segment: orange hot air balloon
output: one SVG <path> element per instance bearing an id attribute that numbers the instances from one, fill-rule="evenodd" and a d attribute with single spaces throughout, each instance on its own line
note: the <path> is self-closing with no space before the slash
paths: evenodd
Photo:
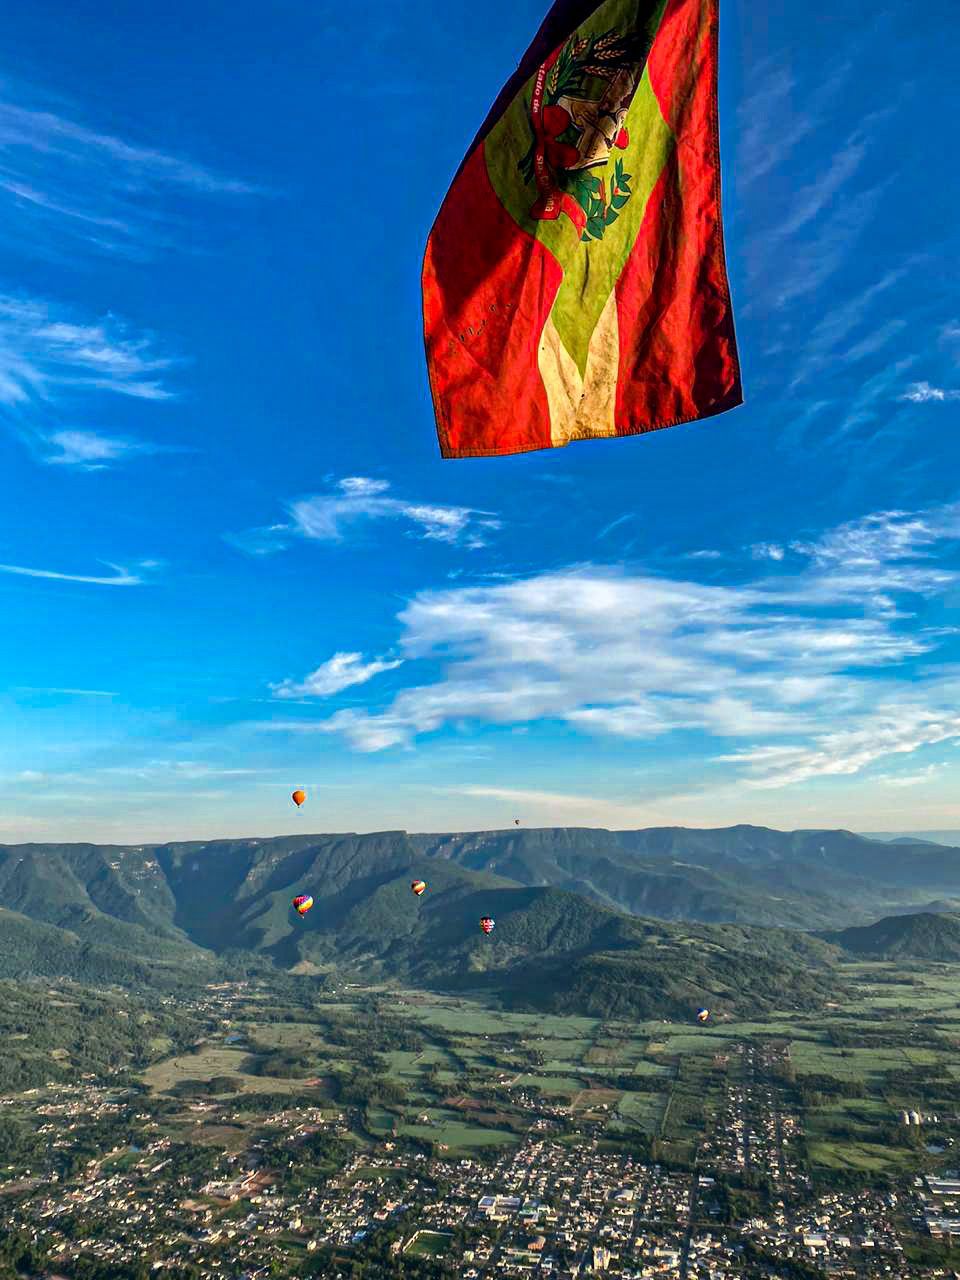
<path id="1" fill-rule="evenodd" d="M 414 894 L 419 897 L 424 893 L 427 887 L 426 882 L 422 880 L 414 880 L 411 884 L 411 889 Z"/>
<path id="2" fill-rule="evenodd" d="M 299 895 L 292 900 L 292 905 L 301 917 L 305 916 L 308 911 L 313 907 L 313 898 L 309 895 Z"/>
<path id="3" fill-rule="evenodd" d="M 292 801 L 299 807 L 306 801 L 306 792 L 301 789 L 297 789 L 292 794 Z"/>

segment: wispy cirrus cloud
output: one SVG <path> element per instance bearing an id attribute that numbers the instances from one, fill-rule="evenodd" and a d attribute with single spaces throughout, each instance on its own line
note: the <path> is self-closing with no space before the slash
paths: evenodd
<path id="1" fill-rule="evenodd" d="M 873 585 L 909 580 L 919 591 L 936 591 L 955 576 L 951 571 L 935 571 L 932 579 L 924 562 L 936 545 L 960 538 L 960 503 L 952 503 L 919 512 L 896 510 L 875 513 L 840 525 L 812 542 L 796 541 L 791 544 L 793 550 L 809 557 L 820 569 L 829 571 L 829 580 L 835 586 L 845 580 L 845 575 L 869 569 Z M 904 569 L 904 561 L 912 564 Z"/>
<path id="2" fill-rule="evenodd" d="M 835 274 L 877 213 L 882 195 L 892 180 L 871 181 L 863 176 L 865 164 L 878 142 L 881 125 L 895 114 L 889 106 L 870 112 L 838 146 L 832 129 L 827 137 L 827 111 L 855 70 L 853 63 L 845 63 L 815 89 L 806 89 L 788 69 L 769 64 L 762 70 L 757 88 L 740 110 L 744 125 L 740 148 L 740 166 L 746 186 L 763 177 L 768 185 L 765 199 L 756 205 L 762 219 L 750 235 L 747 263 L 755 293 L 774 313 L 817 291 Z M 809 91 L 814 103 L 795 112 L 791 102 Z M 789 155 L 791 170 L 790 183 L 776 181 Z M 796 154 L 796 147 L 806 140 L 812 145 Z"/>
<path id="3" fill-rule="evenodd" d="M 132 570 L 110 562 L 101 562 L 114 572 L 111 576 L 74 574 L 26 566 L 0 564 L 0 573 L 43 579 L 108 586 L 138 586 L 147 582 L 149 571 L 157 567 L 156 561 L 142 561 Z"/>
<path id="4" fill-rule="evenodd" d="M 184 240 L 182 225 L 191 203 L 201 199 L 250 197 L 259 191 L 254 185 L 182 156 L 137 143 L 83 122 L 80 111 L 61 102 L 53 103 L 37 89 L 0 80 L 0 206 L 3 210 L 4 237 L 32 252 L 58 257 L 84 249 L 92 253 L 144 258 Z"/>
<path id="5" fill-rule="evenodd" d="M 907 434 L 891 412 L 891 403 L 943 327 L 935 287 L 917 287 L 931 268 L 934 256 L 903 248 L 865 255 L 861 246 L 885 218 L 894 185 L 902 175 L 890 173 L 888 161 L 900 112 L 898 103 L 874 94 L 852 130 L 839 106 L 854 82 L 871 83 L 862 71 L 876 56 L 876 33 L 870 33 L 843 64 L 825 72 L 820 63 L 806 62 L 801 50 L 789 56 L 792 64 L 768 62 L 757 68 L 753 90 L 742 106 L 737 181 L 750 189 L 750 203 L 743 211 L 744 257 L 750 288 L 744 313 L 762 318 L 768 362 L 756 375 L 755 386 L 771 395 L 771 408 L 785 422 L 779 445 L 789 451 L 852 451 L 882 438 L 886 447 L 873 453 L 877 466 L 885 465 Z M 895 92 L 901 103 L 911 94 L 911 84 L 902 81 Z"/>
<path id="6" fill-rule="evenodd" d="M 796 147 L 824 124 L 832 107 L 847 85 L 854 68 L 851 62 L 839 64 L 827 72 L 813 89 L 801 84 L 793 71 L 784 65 L 768 60 L 755 69 L 752 91 L 739 109 L 738 181 L 749 186 L 770 174 Z"/>
<path id="7" fill-rule="evenodd" d="M 907 788 L 926 784 L 934 781 L 940 777 L 944 770 L 944 764 L 932 764 L 917 772 L 908 774 L 881 775 L 875 780 L 883 785 L 898 788 Z"/>
<path id="8" fill-rule="evenodd" d="M 545 824 L 555 824 L 555 814 L 565 814 L 580 822 L 594 822 L 598 825 L 615 822 L 628 826 L 638 826 L 656 821 L 667 821 L 666 815 L 645 804 L 630 805 L 588 795 L 552 792 L 534 789 L 472 785 L 434 789 L 441 794 L 452 794 L 476 799 L 502 801 L 521 813 L 532 811 L 543 813 Z M 529 828 L 531 822 L 527 819 L 523 825 Z"/>
<path id="9" fill-rule="evenodd" d="M 350 687 L 365 683 L 381 673 L 395 669 L 402 665 L 402 660 L 376 659 L 365 663 L 362 653 L 339 652 L 300 681 L 288 679 L 270 686 L 274 696 L 281 699 L 299 699 L 328 697 Z"/>
<path id="10" fill-rule="evenodd" d="M 152 444 L 148 442 L 106 435 L 90 431 L 55 431 L 45 438 L 49 450 L 44 459 L 48 464 L 72 467 L 83 470 L 99 470 L 134 457 L 150 455 L 168 451 L 168 447 Z"/>
<path id="11" fill-rule="evenodd" d="M 513 726 L 556 720 L 586 733 L 643 741 L 683 730 L 743 744 L 716 756 L 717 767 L 732 766 L 748 785 L 769 788 L 860 771 L 879 759 L 960 738 L 957 687 L 942 671 L 922 672 L 916 664 L 954 637 L 951 629 L 922 624 L 897 601 L 940 597 L 960 583 L 960 570 L 931 562 L 934 554 L 949 556 L 960 534 L 960 504 L 918 512 L 882 512 L 845 524 L 812 541 L 791 543 L 791 564 L 774 560 L 775 574 L 735 585 L 711 585 L 589 566 L 487 585 L 421 592 L 399 614 L 401 656 L 412 666 L 421 659 L 444 664 L 441 677 L 400 691 L 382 708 L 343 708 L 325 719 L 261 723 L 266 730 L 341 734 L 356 750 L 367 752 L 411 744 L 419 737 L 459 723 Z"/>
<path id="12" fill-rule="evenodd" d="M 878 760 L 960 738 L 960 713 L 914 705 L 907 697 L 880 707 L 855 729 L 833 730 L 815 735 L 809 744 L 760 747 L 718 758 L 725 761 L 746 766 L 749 785 L 761 788 L 776 788 L 803 782 L 819 777 L 856 774 Z"/>
<path id="13" fill-rule="evenodd" d="M 77 417 L 83 404 L 105 394 L 124 396 L 136 402 L 163 402 L 175 397 L 166 376 L 177 360 L 159 350 L 155 335 L 137 332 L 112 315 L 92 319 L 38 298 L 0 294 L 0 418 L 41 462 L 87 470 L 102 469 L 136 456 L 168 452 L 171 447 L 127 436 L 119 436 L 77 426 L 63 427 L 62 416 Z"/>
<path id="14" fill-rule="evenodd" d="M 390 485 L 388 481 L 364 477 L 344 477 L 330 491 L 293 502 L 288 509 L 289 521 L 228 536 L 228 540 L 242 550 L 261 555 L 283 550 L 293 537 L 338 544 L 374 522 L 399 522 L 408 536 L 475 549 L 485 546 L 487 535 L 501 527 L 501 521 L 492 513 L 464 507 L 399 499 L 389 495 Z"/>
<path id="15" fill-rule="evenodd" d="M 32 402 L 51 401 L 72 391 L 107 391 L 143 400 L 168 400 L 174 393 L 160 378 L 176 361 L 157 352 L 154 335 L 133 332 L 128 325 L 110 315 L 91 322 L 73 315 L 66 309 L 32 297 L 0 296 L 0 406 L 23 407 Z"/>
<path id="16" fill-rule="evenodd" d="M 112 698 L 117 695 L 111 691 L 74 688 L 17 686 L 12 692 L 47 695 L 56 695 Z"/>

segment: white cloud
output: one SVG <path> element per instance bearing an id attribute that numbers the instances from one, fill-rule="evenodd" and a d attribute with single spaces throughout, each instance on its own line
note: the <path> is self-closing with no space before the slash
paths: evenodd
<path id="1" fill-rule="evenodd" d="M 777 562 L 783 561 L 785 555 L 785 551 L 783 547 L 777 544 L 765 543 L 754 544 L 749 550 L 753 558 L 759 560 L 768 559 Z"/>
<path id="2" fill-rule="evenodd" d="M 369 523 L 381 521 L 400 521 L 411 536 L 474 548 L 484 547 L 487 533 L 500 528 L 500 521 L 493 514 L 468 508 L 402 500 L 387 495 L 390 486 L 387 481 L 361 477 L 347 477 L 339 481 L 331 492 L 306 498 L 290 505 L 290 524 L 278 524 L 227 537 L 229 542 L 252 554 L 267 554 L 284 549 L 290 536 L 325 542 L 342 542 L 352 532 Z"/>
<path id="3" fill-rule="evenodd" d="M 386 492 L 390 487 L 389 482 L 365 477 L 345 477 L 339 481 L 339 486 L 342 491 L 356 498 L 375 496 Z"/>
<path id="4" fill-rule="evenodd" d="M 339 652 L 299 682 L 288 679 L 270 686 L 275 697 L 283 699 L 331 696 L 347 688 L 367 682 L 380 673 L 395 669 L 403 664 L 400 660 L 388 661 L 379 659 L 364 663 L 362 653 Z"/>
<path id="5" fill-rule="evenodd" d="M 0 572 L 30 577 L 109 586 L 132 586 L 141 585 L 147 580 L 141 574 L 132 572 L 125 568 L 108 562 L 102 562 L 115 571 L 112 577 L 98 576 L 78 575 L 30 567 L 0 564 Z M 149 562 L 141 562 L 139 567 L 142 571 L 153 566 Z"/>
<path id="6" fill-rule="evenodd" d="M 912 384 L 900 399 L 918 403 L 940 402 L 960 400 L 960 390 L 949 390 L 933 386 L 928 381 L 920 381 Z"/>
<path id="7" fill-rule="evenodd" d="M 119 437 L 107 436 L 91 431 L 62 430 L 51 433 L 47 439 L 51 451 L 45 459 L 49 464 L 75 467 L 81 470 L 98 470 L 132 457 L 153 454 L 163 451 L 163 447 L 140 441 Z"/>
<path id="8" fill-rule="evenodd" d="M 920 625 L 897 605 L 899 597 L 941 594 L 960 580 L 960 573 L 926 564 L 936 543 L 945 544 L 960 533 L 960 506 L 915 513 L 881 512 L 841 526 L 812 542 L 792 544 L 804 562 L 797 571 L 730 587 L 586 567 L 477 587 L 456 587 L 420 593 L 399 613 L 401 654 L 410 662 L 424 659 L 445 664 L 440 678 L 402 690 L 381 709 L 345 709 L 324 720 L 261 727 L 302 732 L 341 733 L 356 750 L 373 751 L 411 743 L 419 736 L 458 724 L 521 725 L 554 720 L 591 733 L 646 740 L 679 730 L 745 743 L 720 759 L 737 767 L 755 786 L 782 786 L 820 776 L 857 772 L 880 758 L 960 735 L 956 688 L 947 688 L 945 676 L 902 671 L 905 664 L 936 650 L 953 632 Z M 886 669 L 887 679 L 869 678 Z"/>

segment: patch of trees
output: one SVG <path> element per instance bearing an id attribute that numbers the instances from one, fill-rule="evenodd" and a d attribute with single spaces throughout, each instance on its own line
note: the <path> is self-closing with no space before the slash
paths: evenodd
<path id="1" fill-rule="evenodd" d="M 229 1076 L 216 1076 L 207 1081 L 188 1079 L 179 1081 L 168 1091 L 173 1097 L 207 1097 L 224 1094 L 235 1094 L 241 1092 L 243 1088 L 243 1081 L 239 1077 Z"/>
<path id="2" fill-rule="evenodd" d="M 818 1107 L 827 1102 L 840 1098 L 864 1098 L 868 1095 L 863 1079 L 840 1079 L 833 1076 L 821 1074 L 805 1074 L 796 1077 L 794 1092 L 802 1107 Z"/>
<path id="3" fill-rule="evenodd" d="M 297 1110 L 317 1105 L 316 1094 L 306 1093 L 285 1093 L 269 1091 L 246 1092 L 236 1105 L 243 1111 L 252 1114 L 269 1114 L 289 1110 Z"/>
<path id="4" fill-rule="evenodd" d="M 18 1091 L 42 1085 L 48 1080 L 63 1081 L 82 1073 L 102 1074 L 143 1068 L 160 1055 L 151 1042 L 159 1036 L 170 1042 L 173 1053 L 186 1046 L 199 1032 L 201 1023 L 194 1014 L 166 1007 L 155 1008 L 139 999 L 93 992 L 74 984 L 63 984 L 53 1001 L 45 984 L 0 984 L 0 1039 L 5 1049 L 0 1058 L 0 1093 Z M 55 1050 L 64 1052 L 60 1060 L 52 1056 Z"/>
<path id="5" fill-rule="evenodd" d="M 0 1229 L 0 1280 L 18 1280 L 25 1275 L 36 1275 L 42 1272 L 46 1259 L 46 1253 L 39 1245 L 33 1242 L 27 1234 L 18 1230 Z"/>
<path id="6" fill-rule="evenodd" d="M 769 1253 L 747 1237 L 743 1244 L 743 1253 L 744 1261 L 759 1268 L 769 1269 L 768 1273 L 780 1277 L 784 1280 L 828 1280 L 828 1273 L 811 1262 L 802 1259 L 782 1257 Z"/>
<path id="7" fill-rule="evenodd" d="M 406 1101 L 408 1091 L 404 1086 L 382 1075 L 372 1073 L 361 1068 L 348 1075 L 340 1075 L 336 1077 L 336 1091 L 338 1101 L 364 1109 L 370 1106 L 382 1106 L 386 1107 L 400 1105 Z"/>

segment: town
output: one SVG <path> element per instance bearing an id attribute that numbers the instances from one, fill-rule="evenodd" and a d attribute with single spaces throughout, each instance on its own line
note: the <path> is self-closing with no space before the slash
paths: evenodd
<path id="1" fill-rule="evenodd" d="M 960 1194 L 960 1180 L 917 1178 L 896 1191 L 817 1192 L 797 1157 L 803 1142 L 799 1118 L 784 1106 L 775 1080 L 785 1049 L 746 1042 L 728 1046 L 736 1065 L 709 1133 L 703 1134 L 691 1169 L 679 1169 L 610 1148 L 602 1119 L 571 1139 L 555 1106 L 530 1107 L 528 1132 L 493 1160 L 424 1152 L 395 1135 L 358 1149 L 348 1109 L 289 1107 L 262 1116 L 249 1148 L 233 1152 L 171 1140 L 148 1098 L 97 1082 L 41 1088 L 0 1100 L 3 1107 L 28 1108 L 50 1154 L 61 1155 L 97 1125 L 127 1136 L 65 1178 L 30 1166 L 0 1170 L 3 1229 L 48 1275 L 242 1277 L 289 1275 L 458 1275 L 470 1280 L 496 1276 L 561 1280 L 584 1275 L 701 1280 L 740 1276 L 916 1276 L 934 1274 L 908 1262 L 902 1237 L 920 1229 L 940 1238 L 960 1229 L 950 1212 Z M 230 1125 L 236 1103 L 191 1103 L 198 1125 Z M 762 1197 L 743 1190 L 762 1186 Z"/>

